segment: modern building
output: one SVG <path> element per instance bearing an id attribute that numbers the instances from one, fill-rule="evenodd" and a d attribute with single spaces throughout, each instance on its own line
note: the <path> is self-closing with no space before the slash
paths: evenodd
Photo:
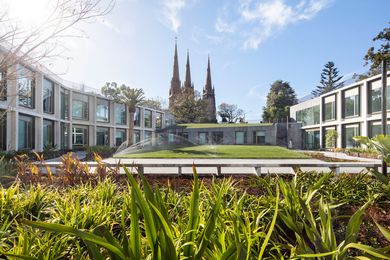
<path id="1" fill-rule="evenodd" d="M 353 83 L 333 91 L 305 101 L 291 107 L 289 116 L 297 122 L 302 124 L 301 129 L 303 143 L 302 144 L 303 148 L 308 149 L 331 148 L 326 146 L 325 137 L 327 132 L 334 129 L 338 134 L 338 138 L 333 146 L 337 147 L 348 148 L 356 146 L 353 137 L 358 135 L 372 137 L 381 133 L 381 85 L 382 87 L 381 75 L 377 75 L 367 79 Z M 388 109 L 387 113 L 388 127 L 388 131 L 390 131 L 390 84 L 387 87 L 387 105 Z M 386 81 L 390 83 L 390 72 Z"/>
<path id="2" fill-rule="evenodd" d="M 44 68 L 34 68 L 18 64 L 7 71 L 0 72 L 0 86 L 1 90 L 0 109 L 1 114 L 0 129 L 0 151 L 11 151 L 28 149 L 41 151 L 46 147 L 53 147 L 59 149 L 72 149 L 83 148 L 87 146 L 100 145 L 115 147 L 127 140 L 129 121 L 128 108 L 123 104 L 116 103 L 83 86 L 78 86 L 73 83 L 67 82 Z M 135 143 L 153 136 L 156 131 L 165 127 L 165 112 L 138 106 L 135 116 L 134 141 Z M 11 78 L 5 75 L 16 75 Z"/>
<path id="3" fill-rule="evenodd" d="M 194 93 L 194 85 L 191 81 L 191 77 L 190 62 L 189 53 L 187 50 L 187 60 L 186 65 L 185 80 L 183 86 L 181 86 L 178 61 L 177 44 L 175 41 L 173 72 L 169 92 L 169 108 L 171 108 L 179 94 L 186 91 L 186 93 L 190 92 Z M 207 120 L 207 122 L 213 123 L 217 123 L 216 103 L 215 98 L 215 89 L 212 83 L 211 76 L 211 72 L 210 57 L 208 57 L 207 69 L 206 74 L 206 83 L 202 91 L 202 98 L 205 102 L 206 106 L 206 113 L 205 117 Z"/>
<path id="4" fill-rule="evenodd" d="M 166 129 L 169 140 L 169 135 L 174 135 L 183 138 L 183 141 L 188 141 L 193 144 L 197 144 L 201 145 L 210 144 L 237 145 L 274 145 L 287 146 L 288 144 L 286 139 L 287 133 L 291 138 L 295 140 L 290 148 L 300 148 L 298 147 L 294 147 L 294 144 L 300 145 L 301 141 L 301 135 L 294 136 L 294 133 L 299 133 L 300 124 L 293 123 L 289 124 L 289 129 L 287 130 L 287 123 L 261 123 L 257 124 L 187 124 L 177 125 Z M 171 140 L 177 140 L 172 137 Z"/>

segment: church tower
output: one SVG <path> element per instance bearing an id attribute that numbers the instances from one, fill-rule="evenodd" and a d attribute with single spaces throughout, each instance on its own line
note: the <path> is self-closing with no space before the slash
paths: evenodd
<path id="1" fill-rule="evenodd" d="M 179 95 L 181 91 L 181 83 L 179 73 L 178 57 L 177 50 L 177 41 L 175 41 L 175 49 L 174 58 L 173 71 L 173 75 L 171 80 L 171 84 L 169 92 L 169 108 L 171 108 L 177 95 Z"/>
<path id="2" fill-rule="evenodd" d="M 210 61 L 210 57 L 208 57 L 208 65 L 207 69 L 206 82 L 205 86 L 203 90 L 203 100 L 205 101 L 206 105 L 206 117 L 207 121 L 211 123 L 217 123 L 216 112 L 215 91 L 214 87 L 212 85 L 211 76 Z"/>
<path id="3" fill-rule="evenodd" d="M 192 93 L 193 95 L 194 93 L 194 86 L 192 82 L 191 81 L 190 63 L 189 56 L 189 52 L 187 49 L 187 54 L 186 71 L 186 75 L 183 88 L 183 91 Z"/>

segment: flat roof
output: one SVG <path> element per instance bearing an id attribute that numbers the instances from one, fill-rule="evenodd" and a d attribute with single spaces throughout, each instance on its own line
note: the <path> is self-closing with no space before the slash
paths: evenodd
<path id="1" fill-rule="evenodd" d="M 261 126 L 270 126 L 273 124 L 271 123 L 225 123 L 221 124 L 215 123 L 193 123 L 189 124 L 178 124 L 179 127 L 194 128 L 215 128 L 234 127 L 242 127 Z"/>

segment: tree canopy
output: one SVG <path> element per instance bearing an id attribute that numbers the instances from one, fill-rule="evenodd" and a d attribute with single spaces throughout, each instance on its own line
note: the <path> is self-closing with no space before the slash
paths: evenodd
<path id="1" fill-rule="evenodd" d="M 170 107 L 170 111 L 175 118 L 176 123 L 195 123 L 200 122 L 204 119 L 205 109 L 205 105 L 198 92 L 194 93 L 187 91 L 183 91 L 176 97 L 174 102 L 172 106 Z"/>
<path id="2" fill-rule="evenodd" d="M 335 62 L 329 61 L 324 65 L 321 75 L 320 85 L 317 86 L 315 90 L 311 91 L 314 96 L 319 96 L 326 93 L 341 87 L 345 84 L 342 80 L 341 82 L 343 76 L 339 76 L 339 72 L 337 68 L 334 63 Z"/>
<path id="3" fill-rule="evenodd" d="M 145 99 L 144 92 L 142 88 L 132 88 L 123 84 L 119 87 L 118 87 L 117 83 L 113 82 L 111 83 L 106 83 L 101 89 L 102 94 L 106 97 L 108 97 L 113 99 L 117 102 L 122 103 L 127 105 L 130 112 L 134 112 L 137 105 L 139 105 Z"/>
<path id="4" fill-rule="evenodd" d="M 263 109 L 263 121 L 268 122 L 278 122 L 285 121 L 289 113 L 289 107 L 296 104 L 297 102 L 296 94 L 293 88 L 292 89 L 289 83 L 281 80 L 277 80 L 272 84 L 269 92 L 267 96 L 266 106 Z"/>
<path id="5" fill-rule="evenodd" d="M 221 103 L 218 107 L 218 114 L 222 119 L 222 121 L 226 120 L 226 122 L 230 123 L 234 123 L 244 116 L 244 112 L 243 110 L 238 108 L 237 105 L 233 104 Z"/>

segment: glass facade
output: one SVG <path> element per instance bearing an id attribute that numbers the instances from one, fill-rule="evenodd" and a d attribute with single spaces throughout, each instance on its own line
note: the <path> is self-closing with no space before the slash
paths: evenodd
<path id="1" fill-rule="evenodd" d="M 101 122 L 109 122 L 109 100 L 97 99 L 96 112 L 96 121 Z"/>
<path id="2" fill-rule="evenodd" d="M 202 145 L 204 144 L 208 144 L 208 133 L 206 132 L 199 132 L 198 135 L 198 143 Z"/>
<path id="3" fill-rule="evenodd" d="M 343 92 L 344 96 L 344 100 L 343 105 L 344 103 L 344 108 L 343 113 L 344 111 L 344 117 L 350 117 L 359 116 L 360 106 L 360 101 L 359 103 L 360 97 L 359 92 L 359 88 L 354 88 Z"/>
<path id="4" fill-rule="evenodd" d="M 78 147 L 86 147 L 84 146 L 88 145 L 88 126 L 73 126 L 72 131 L 72 142 L 73 146 Z"/>
<path id="5" fill-rule="evenodd" d="M 54 114 L 54 82 L 51 81 L 45 78 L 43 80 L 43 111 L 46 113 Z"/>
<path id="6" fill-rule="evenodd" d="M 335 148 L 337 145 L 337 138 L 334 138 L 328 142 L 326 140 L 326 136 L 327 136 L 329 132 L 333 132 L 336 131 L 336 127 L 332 126 L 333 127 L 327 127 L 322 130 L 324 130 L 323 132 L 324 136 L 323 141 L 324 139 L 323 143 L 325 146 L 325 148 Z"/>
<path id="7" fill-rule="evenodd" d="M 138 126 L 139 128 L 141 119 L 141 115 L 140 111 L 141 111 L 139 107 L 137 107 L 135 112 L 134 115 L 134 126 Z"/>
<path id="8" fill-rule="evenodd" d="M 28 149 L 33 149 L 34 147 L 35 134 L 34 133 L 34 117 L 19 115 L 18 128 L 18 148 L 19 150 Z"/>
<path id="9" fill-rule="evenodd" d="M 152 135 L 152 131 L 144 131 L 144 136 L 143 140 L 151 141 Z"/>
<path id="10" fill-rule="evenodd" d="M 63 88 L 61 88 L 60 98 L 61 100 L 61 119 L 65 120 L 69 120 L 69 91 Z"/>
<path id="11" fill-rule="evenodd" d="M 35 82 L 34 73 L 26 68 L 22 66 L 19 67 L 21 67 L 19 71 L 20 73 L 17 80 L 18 94 L 18 99 L 19 105 L 31 108 L 33 108 L 35 104 L 34 102 L 35 94 Z"/>
<path id="12" fill-rule="evenodd" d="M 253 134 L 253 143 L 256 144 L 265 144 L 265 135 L 266 131 L 264 130 L 260 130 L 258 131 L 254 131 Z"/>
<path id="13" fill-rule="evenodd" d="M 116 129 L 115 136 L 115 144 L 116 146 L 120 146 L 122 143 L 126 141 L 126 130 L 122 129 Z"/>
<path id="14" fill-rule="evenodd" d="M 155 128 L 157 129 L 161 129 L 162 127 L 162 121 L 163 117 L 162 113 L 158 112 L 156 112 Z"/>
<path id="15" fill-rule="evenodd" d="M 242 131 L 236 131 L 235 134 L 235 144 L 245 144 L 246 142 L 246 132 Z"/>
<path id="16" fill-rule="evenodd" d="M 60 123 L 60 139 L 61 149 L 65 150 L 68 149 L 69 135 L 69 124 L 64 123 Z"/>
<path id="17" fill-rule="evenodd" d="M 312 130 L 306 130 L 304 134 L 304 141 L 305 141 L 304 145 L 305 149 L 311 150 L 315 150 L 320 148 L 320 133 L 319 129 L 316 129 Z"/>
<path id="18" fill-rule="evenodd" d="M 351 125 L 344 125 L 343 128 L 343 148 L 350 148 L 355 147 L 358 145 L 353 139 L 354 136 L 358 136 L 360 132 L 359 125 L 360 124 L 353 124 Z"/>
<path id="19" fill-rule="evenodd" d="M 152 112 L 151 110 L 145 109 L 144 112 L 144 127 L 147 128 L 152 128 Z"/>
<path id="20" fill-rule="evenodd" d="M 43 148 L 54 148 L 54 122 L 50 120 L 43 120 L 43 126 L 42 130 L 43 136 Z"/>
<path id="21" fill-rule="evenodd" d="M 104 146 L 108 146 L 109 144 L 109 128 L 101 127 L 97 127 L 96 130 L 96 145 Z"/>
<path id="22" fill-rule="evenodd" d="M 121 104 L 115 103 L 115 120 L 115 124 L 122 125 L 126 125 L 126 106 L 123 104 Z"/>
<path id="23" fill-rule="evenodd" d="M 72 118 L 78 120 L 88 120 L 89 113 L 88 112 L 88 108 L 89 104 L 88 100 L 88 96 L 75 93 L 73 93 L 72 108 Z"/>
<path id="24" fill-rule="evenodd" d="M 297 122 L 301 122 L 303 126 L 314 125 L 319 124 L 320 122 L 320 105 L 315 105 L 317 106 L 310 107 L 296 112 L 296 118 Z"/>

